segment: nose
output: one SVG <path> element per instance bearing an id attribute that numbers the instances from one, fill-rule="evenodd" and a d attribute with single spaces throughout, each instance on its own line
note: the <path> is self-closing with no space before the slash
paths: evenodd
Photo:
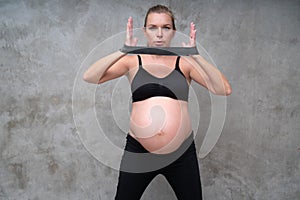
<path id="1" fill-rule="evenodd" d="M 162 38 L 163 36 L 163 32 L 161 27 L 158 27 L 158 29 L 156 35 L 158 38 Z"/>

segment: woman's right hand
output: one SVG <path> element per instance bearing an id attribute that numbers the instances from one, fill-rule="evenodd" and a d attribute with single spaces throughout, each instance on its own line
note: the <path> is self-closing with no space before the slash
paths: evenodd
<path id="1" fill-rule="evenodd" d="M 132 17 L 129 17 L 128 20 L 127 24 L 126 37 L 125 45 L 130 46 L 136 46 L 138 39 L 133 37 L 133 21 Z"/>

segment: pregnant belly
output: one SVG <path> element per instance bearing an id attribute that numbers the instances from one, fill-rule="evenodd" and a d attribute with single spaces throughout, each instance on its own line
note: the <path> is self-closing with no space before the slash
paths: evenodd
<path id="1" fill-rule="evenodd" d="M 188 111 L 187 102 L 175 100 L 167 97 L 155 97 L 139 102 L 133 103 L 132 108 L 130 123 L 130 135 L 138 141 L 150 152 L 159 154 L 163 154 L 172 152 L 176 150 L 189 135 L 191 132 L 191 125 Z"/>

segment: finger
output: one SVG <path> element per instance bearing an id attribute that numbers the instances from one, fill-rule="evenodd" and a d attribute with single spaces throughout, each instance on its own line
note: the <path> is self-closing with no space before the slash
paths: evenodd
<path id="1" fill-rule="evenodd" d="M 196 32 L 195 25 L 192 21 L 190 28 L 190 42 L 191 46 L 195 46 L 196 44 Z"/>
<path id="2" fill-rule="evenodd" d="M 190 36 L 191 36 L 194 30 L 194 23 L 192 21 L 190 24 Z"/>
<path id="3" fill-rule="evenodd" d="M 129 39 L 130 37 L 130 28 L 131 30 L 130 25 L 130 17 L 129 17 L 127 22 L 126 31 L 126 38 Z"/>
<path id="4" fill-rule="evenodd" d="M 130 44 L 132 39 L 132 34 L 133 36 L 132 31 L 132 24 L 133 22 L 132 17 L 129 17 L 127 23 L 126 38 L 127 41 L 125 42 L 128 44 Z"/>
<path id="5" fill-rule="evenodd" d="M 134 38 L 133 42 L 133 46 L 136 46 L 138 41 L 138 38 Z"/>
<path id="6" fill-rule="evenodd" d="M 190 39 L 192 40 L 196 40 L 196 30 L 194 30 L 190 35 Z"/>
<path id="7" fill-rule="evenodd" d="M 191 21 L 190 28 L 190 35 L 192 38 L 195 34 L 196 29 L 195 28 L 195 24 L 192 22 Z"/>
<path id="8" fill-rule="evenodd" d="M 127 27 L 130 28 L 131 20 L 132 20 L 131 17 L 129 17 L 127 23 Z"/>

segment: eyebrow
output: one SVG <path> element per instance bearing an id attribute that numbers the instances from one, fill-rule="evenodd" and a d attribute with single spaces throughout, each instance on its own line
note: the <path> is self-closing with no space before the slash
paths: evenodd
<path id="1" fill-rule="evenodd" d="M 147 26 L 152 26 L 156 27 L 158 26 L 154 24 L 150 24 Z M 164 24 L 163 27 L 168 26 L 173 26 L 170 24 Z"/>

